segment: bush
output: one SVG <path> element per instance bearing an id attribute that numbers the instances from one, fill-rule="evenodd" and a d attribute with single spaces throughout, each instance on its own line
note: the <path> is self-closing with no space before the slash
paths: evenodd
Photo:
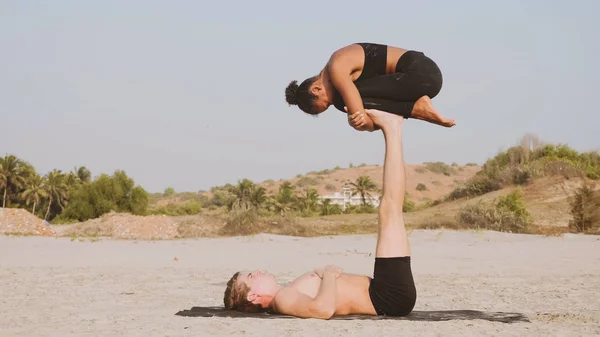
<path id="1" fill-rule="evenodd" d="M 197 201 L 192 200 L 180 205 L 174 204 L 168 204 L 164 206 L 159 207 L 149 212 L 150 214 L 155 215 L 183 216 L 184 215 L 194 215 L 202 213 L 202 204 Z"/>
<path id="2" fill-rule="evenodd" d="M 526 144 L 528 139 L 524 139 L 521 145 L 512 147 L 505 151 L 486 161 L 481 170 L 465 184 L 457 188 L 449 195 L 448 199 L 476 196 L 513 185 L 525 185 L 535 178 L 544 176 L 561 175 L 566 178 L 586 176 L 591 179 L 600 179 L 600 156 L 597 152 L 579 153 L 565 145 L 549 145 L 533 147 Z"/>
<path id="3" fill-rule="evenodd" d="M 584 184 L 579 188 L 577 189 L 571 201 L 571 209 L 572 219 L 569 224 L 569 228 L 573 231 L 577 232 L 590 233 L 597 232 L 600 228 L 600 192 L 594 190 L 594 185 Z"/>
<path id="4" fill-rule="evenodd" d="M 515 233 L 525 233 L 529 232 L 532 224 L 531 216 L 525 206 L 521 197 L 521 192 L 517 189 L 510 194 L 502 198 L 495 204 L 490 205 L 480 201 L 475 204 L 462 207 L 459 211 L 457 217 L 457 221 L 461 227 L 472 229 L 483 229 Z"/>
<path id="5" fill-rule="evenodd" d="M 342 212 L 348 214 L 365 214 L 376 213 L 378 212 L 378 208 L 372 205 L 368 204 L 366 205 L 346 205 L 346 209 Z M 335 213 L 328 213 L 331 214 L 337 214 Z M 341 206 L 340 209 L 341 211 Z"/>
<path id="6" fill-rule="evenodd" d="M 415 210 L 415 203 L 410 199 L 408 195 L 405 195 L 404 201 L 403 204 L 403 212 L 410 212 Z"/>
<path id="7" fill-rule="evenodd" d="M 220 235 L 229 236 L 241 236 L 259 234 L 263 229 L 263 225 L 256 210 L 252 209 L 240 210 L 231 211 L 226 218 L 226 222 L 219 232 Z"/>
<path id="8" fill-rule="evenodd" d="M 442 162 L 428 162 L 424 163 L 426 168 L 430 171 L 434 173 L 445 174 L 443 175 L 449 176 L 456 173 L 455 169 L 448 165 Z"/>
<path id="9" fill-rule="evenodd" d="M 320 215 L 323 216 L 329 215 L 340 214 L 344 213 L 342 206 L 337 204 L 329 204 L 325 205 L 321 204 L 320 207 Z"/>
<path id="10" fill-rule="evenodd" d="M 472 197 L 477 196 L 494 191 L 500 189 L 500 185 L 498 181 L 495 181 L 487 177 L 483 176 L 477 176 L 460 185 L 448 195 L 446 199 L 453 200 L 462 198 L 467 197 Z"/>
<path id="11" fill-rule="evenodd" d="M 531 223 L 531 215 L 527 209 L 524 202 L 522 198 L 522 192 L 521 188 L 518 188 L 509 194 L 505 196 L 501 197 L 495 207 L 500 210 L 507 211 L 513 214 L 524 221 L 526 223 Z"/>
<path id="12" fill-rule="evenodd" d="M 135 185 L 134 181 L 130 178 L 122 171 L 117 171 L 111 176 L 105 174 L 101 175 L 97 179 L 90 183 L 82 185 L 73 193 L 67 206 L 61 215 L 61 221 L 73 220 L 84 221 L 90 219 L 97 218 L 112 211 L 120 213 L 130 213 L 136 215 L 142 215 L 146 214 L 148 203 L 148 193 L 141 187 Z"/>
<path id="13" fill-rule="evenodd" d="M 426 191 L 427 189 L 426 185 L 425 185 L 421 183 L 419 183 L 416 187 L 417 190 L 420 191 Z"/>
<path id="14" fill-rule="evenodd" d="M 376 213 L 378 212 L 378 208 L 372 205 L 368 204 L 366 205 L 362 205 L 358 206 L 357 211 L 357 213 L 365 213 L 369 214 Z"/>

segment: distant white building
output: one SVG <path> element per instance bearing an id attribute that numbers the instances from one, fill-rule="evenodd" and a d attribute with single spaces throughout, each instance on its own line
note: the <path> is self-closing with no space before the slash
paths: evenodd
<path id="1" fill-rule="evenodd" d="M 342 188 L 342 192 L 336 192 L 330 195 L 324 195 L 319 197 L 319 199 L 327 199 L 331 200 L 331 204 L 341 205 L 345 211 L 346 205 L 353 205 L 357 206 L 362 204 L 362 199 L 360 195 L 356 195 L 352 196 L 352 189 L 346 185 Z M 371 205 L 375 207 L 379 207 L 380 197 L 372 194 L 370 198 L 367 194 L 366 199 L 366 203 Z"/>

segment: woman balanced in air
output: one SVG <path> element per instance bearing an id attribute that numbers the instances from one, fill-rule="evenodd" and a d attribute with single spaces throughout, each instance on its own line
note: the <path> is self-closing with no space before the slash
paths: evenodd
<path id="1" fill-rule="evenodd" d="M 312 115 L 320 114 L 333 105 L 340 111 L 348 113 L 348 123 L 356 129 L 363 131 L 372 131 L 376 129 L 372 121 L 365 112 L 365 109 L 375 109 L 409 118 L 418 119 L 446 127 L 455 126 L 455 120 L 444 118 L 433 106 L 431 100 L 440 92 L 443 80 L 441 72 L 436 63 L 419 51 L 407 50 L 396 47 L 372 43 L 358 43 L 346 46 L 333 53 L 323 70 L 317 75 L 306 79 L 298 86 L 297 81 L 292 81 L 286 88 L 286 101 L 292 105 L 298 105 L 301 110 Z"/>

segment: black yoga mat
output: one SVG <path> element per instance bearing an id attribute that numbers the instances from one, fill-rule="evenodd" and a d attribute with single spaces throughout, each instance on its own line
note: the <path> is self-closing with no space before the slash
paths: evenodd
<path id="1" fill-rule="evenodd" d="M 530 322 L 528 318 L 522 314 L 518 313 L 500 312 L 488 312 L 469 310 L 446 310 L 442 311 L 413 311 L 409 315 L 401 317 L 361 315 L 333 316 L 331 320 L 397 320 L 420 321 L 439 321 L 462 320 L 482 320 L 506 323 Z M 295 317 L 286 315 L 270 313 L 245 313 L 234 311 L 228 311 L 221 307 L 192 307 L 191 309 L 179 311 L 174 315 L 192 317 L 218 317 L 241 318 L 276 319 L 300 319 Z"/>

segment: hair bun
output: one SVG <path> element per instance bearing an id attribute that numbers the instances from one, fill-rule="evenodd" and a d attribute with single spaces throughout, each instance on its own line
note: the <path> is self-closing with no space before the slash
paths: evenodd
<path id="1" fill-rule="evenodd" d="M 292 80 L 286 88 L 285 93 L 287 103 L 291 105 L 297 105 L 298 103 L 296 95 L 299 87 L 296 80 Z"/>

